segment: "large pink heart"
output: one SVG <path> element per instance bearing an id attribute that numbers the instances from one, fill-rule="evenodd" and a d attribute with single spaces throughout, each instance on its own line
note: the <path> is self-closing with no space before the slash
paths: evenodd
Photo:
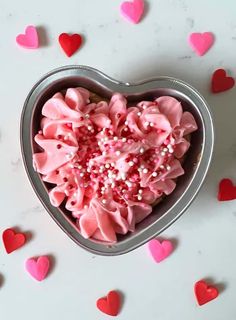
<path id="1" fill-rule="evenodd" d="M 121 11 L 122 15 L 126 18 L 131 22 L 135 24 L 137 24 L 140 20 L 142 16 L 144 9 L 144 1 L 142 0 L 133 0 L 133 2 L 123 2 L 121 5 Z"/>
<path id="2" fill-rule="evenodd" d="M 210 49 L 214 42 L 214 37 L 212 33 L 210 32 L 207 32 L 203 33 L 192 33 L 189 38 L 189 42 L 194 51 L 198 54 L 197 55 L 201 56 L 203 55 Z"/>
<path id="3" fill-rule="evenodd" d="M 168 239 L 162 242 L 158 241 L 160 240 L 154 239 L 150 241 L 149 240 L 148 247 L 150 252 L 155 261 L 159 263 L 160 262 L 169 256 L 173 250 L 173 246 L 171 242 Z"/>
<path id="4" fill-rule="evenodd" d="M 19 34 L 16 38 L 16 40 L 17 44 L 25 48 L 30 49 L 35 49 L 39 47 L 39 42 L 38 35 L 36 27 L 32 26 L 27 26 L 25 30 L 25 34 Z"/>
<path id="5" fill-rule="evenodd" d="M 50 262 L 48 257 L 46 256 L 41 256 L 36 260 L 33 258 L 31 258 L 27 260 L 25 265 L 26 269 L 32 277 L 38 281 L 40 281 L 44 280 L 48 272 L 50 266 Z"/>

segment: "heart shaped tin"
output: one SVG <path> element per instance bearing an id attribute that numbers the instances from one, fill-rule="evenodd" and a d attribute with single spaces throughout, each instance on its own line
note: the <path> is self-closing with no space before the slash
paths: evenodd
<path id="1" fill-rule="evenodd" d="M 66 234 L 79 245 L 85 249 L 96 254 L 111 256 L 126 253 L 140 246 L 160 233 L 179 218 L 194 199 L 202 184 L 206 175 L 211 161 L 214 142 L 214 131 L 212 119 L 207 103 L 197 91 L 185 82 L 169 77 L 159 77 L 134 84 L 117 81 L 97 70 L 86 66 L 66 66 L 51 71 L 39 80 L 34 86 L 26 99 L 22 112 L 20 133 L 22 154 L 26 171 L 30 181 L 38 197 L 51 216 Z M 153 99 L 165 95 L 173 96 L 181 101 L 184 111 L 191 111 L 198 125 L 198 130 L 191 135 L 191 145 L 183 166 L 186 173 L 178 179 L 176 188 L 174 192 L 153 208 L 153 212 L 136 226 L 135 232 L 120 236 L 116 244 L 105 244 L 83 238 L 78 231 L 72 217 L 61 207 L 57 208 L 51 205 L 48 195 L 49 186 L 43 182 L 40 175 L 33 169 L 32 154 L 38 149 L 33 139 L 39 128 L 42 106 L 52 95 L 67 88 L 79 86 L 83 87 L 105 98 L 109 98 L 114 92 L 119 92 L 127 97 L 128 102 Z"/>

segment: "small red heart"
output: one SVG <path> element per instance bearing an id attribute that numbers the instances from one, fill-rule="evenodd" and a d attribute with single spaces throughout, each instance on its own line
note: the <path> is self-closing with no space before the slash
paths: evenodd
<path id="1" fill-rule="evenodd" d="M 200 306 L 209 302 L 217 297 L 219 293 L 218 292 L 217 288 L 208 285 L 205 281 L 202 280 L 195 283 L 194 290 L 197 301 Z"/>
<path id="2" fill-rule="evenodd" d="M 98 299 L 97 302 L 97 308 L 102 312 L 111 316 L 117 316 L 119 312 L 121 303 L 121 301 L 119 293 L 116 291 L 110 291 L 107 295 L 106 297 Z"/>
<path id="3" fill-rule="evenodd" d="M 230 89 L 234 87 L 235 83 L 235 82 L 234 78 L 230 77 L 228 77 L 225 70 L 223 69 L 217 69 L 213 74 L 212 76 L 211 89 L 213 93 L 218 93 L 229 90 Z"/>
<path id="4" fill-rule="evenodd" d="M 74 34 L 70 35 L 66 33 L 61 33 L 58 39 L 60 45 L 68 57 L 71 57 L 80 47 L 82 43 L 82 39 L 81 35 L 77 34 Z"/>
<path id="5" fill-rule="evenodd" d="M 226 201 L 235 200 L 236 198 L 236 185 L 235 187 L 230 179 L 222 179 L 219 184 L 218 199 L 220 201 Z"/>
<path id="6" fill-rule="evenodd" d="M 3 241 L 6 251 L 8 254 L 16 250 L 25 244 L 26 238 L 24 234 L 22 233 L 17 233 L 12 229 L 7 229 L 3 232 L 2 237 Z"/>

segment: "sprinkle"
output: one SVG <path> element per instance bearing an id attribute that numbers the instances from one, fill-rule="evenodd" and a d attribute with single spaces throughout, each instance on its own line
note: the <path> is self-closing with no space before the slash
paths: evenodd
<path id="1" fill-rule="evenodd" d="M 93 128 L 93 127 L 89 125 L 88 127 L 87 127 L 90 132 Z"/>
<path id="2" fill-rule="evenodd" d="M 147 109 L 147 106 L 145 105 L 143 105 L 143 110 Z"/>
<path id="3" fill-rule="evenodd" d="M 80 165 L 78 165 L 78 169 L 82 169 L 82 166 Z"/>
<path id="4" fill-rule="evenodd" d="M 121 153 L 119 150 L 115 152 L 118 157 Z"/>
<path id="5" fill-rule="evenodd" d="M 158 176 L 157 175 L 157 172 L 153 172 L 152 175 L 154 177 Z"/>
<path id="6" fill-rule="evenodd" d="M 154 127 L 154 125 L 151 121 L 149 125 L 151 126 L 149 127 Z"/>
<path id="7" fill-rule="evenodd" d="M 149 122 L 147 120 L 144 124 L 145 126 L 149 126 Z"/>
<path id="8" fill-rule="evenodd" d="M 108 153 L 105 151 L 103 151 L 102 154 L 104 156 Z"/>
<path id="9" fill-rule="evenodd" d="M 110 165 L 113 167 L 115 167 L 115 163 L 113 161 Z"/>
<path id="10" fill-rule="evenodd" d="M 137 198 L 139 201 L 142 200 L 142 196 L 140 195 L 138 195 Z"/>
<path id="11" fill-rule="evenodd" d="M 133 161 L 129 161 L 129 166 L 133 166 L 134 164 L 134 162 Z"/>
<path id="12" fill-rule="evenodd" d="M 86 114 L 85 117 L 87 119 L 91 116 L 88 114 Z"/>
<path id="13" fill-rule="evenodd" d="M 116 136 L 114 136 L 113 140 L 116 141 L 118 141 L 118 137 Z"/>
<path id="14" fill-rule="evenodd" d="M 128 140 L 125 138 L 126 137 L 122 138 L 122 142 L 126 142 Z"/>
<path id="15" fill-rule="evenodd" d="M 148 169 L 146 168 L 144 168 L 143 171 L 143 173 L 148 173 Z"/>
<path id="16" fill-rule="evenodd" d="M 163 148 L 164 153 L 165 152 L 168 152 L 168 149 L 167 148 Z"/>
<path id="17" fill-rule="evenodd" d="M 106 200 L 104 199 L 102 199 L 102 203 L 105 204 L 106 204 Z"/>
<path id="18" fill-rule="evenodd" d="M 166 168 L 169 172 L 171 169 L 170 165 L 167 165 Z"/>
<path id="19" fill-rule="evenodd" d="M 124 131 L 128 131 L 128 128 L 124 128 Z"/>
<path id="20" fill-rule="evenodd" d="M 80 172 L 80 176 L 83 177 L 84 175 L 83 171 L 81 174 Z"/>
<path id="21" fill-rule="evenodd" d="M 88 209 L 88 205 L 84 205 L 84 209 Z"/>
<path id="22" fill-rule="evenodd" d="M 141 116 L 141 112 L 139 112 L 136 114 L 140 117 Z"/>
<path id="23" fill-rule="evenodd" d="M 164 165 L 160 165 L 160 168 L 163 169 L 164 169 Z"/>
<path id="24" fill-rule="evenodd" d="M 138 193 L 142 194 L 144 192 L 142 191 L 144 190 L 140 189 L 139 188 Z"/>
<path id="25" fill-rule="evenodd" d="M 145 150 L 142 146 L 139 151 L 142 155 L 143 154 Z"/>
<path id="26" fill-rule="evenodd" d="M 108 137 L 106 137 L 105 136 L 104 141 L 108 141 Z"/>
<path id="27" fill-rule="evenodd" d="M 166 153 L 163 151 L 161 152 L 161 156 L 165 156 Z"/>
<path id="28" fill-rule="evenodd" d="M 126 120 L 124 124 L 127 125 L 128 125 L 128 121 Z"/>
<path id="29" fill-rule="evenodd" d="M 106 165 L 105 163 L 105 168 L 107 168 L 107 170 L 110 166 L 110 164 L 108 162 Z"/>

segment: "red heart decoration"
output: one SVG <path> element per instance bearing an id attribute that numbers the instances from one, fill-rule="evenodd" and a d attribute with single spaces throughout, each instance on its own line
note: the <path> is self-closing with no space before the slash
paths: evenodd
<path id="1" fill-rule="evenodd" d="M 12 229 L 7 229 L 3 232 L 2 237 L 3 241 L 6 251 L 8 254 L 16 250 L 25 244 L 26 238 L 24 234 L 22 233 L 17 233 Z"/>
<path id="2" fill-rule="evenodd" d="M 205 281 L 202 280 L 195 283 L 194 290 L 197 301 L 200 306 L 209 302 L 217 297 L 219 293 L 218 292 L 217 288 L 208 285 Z"/>
<path id="3" fill-rule="evenodd" d="M 235 187 L 230 179 L 222 179 L 219 184 L 218 199 L 220 201 L 224 201 L 235 200 L 236 198 L 236 185 Z"/>
<path id="4" fill-rule="evenodd" d="M 82 43 L 82 39 L 81 35 L 77 34 L 74 34 L 70 35 L 66 33 L 61 33 L 58 39 L 60 45 L 68 57 L 71 57 L 80 47 Z"/>
<path id="5" fill-rule="evenodd" d="M 213 93 L 217 93 L 221 92 L 226 91 L 234 87 L 235 83 L 235 82 L 234 78 L 230 77 L 228 77 L 225 70 L 223 69 L 217 69 L 213 74 L 212 76 L 211 89 Z"/>
<path id="6" fill-rule="evenodd" d="M 98 299 L 97 302 L 97 308 L 102 312 L 108 315 L 113 316 L 117 316 L 119 312 L 121 303 L 121 301 L 119 293 L 116 291 L 110 291 L 107 295 L 106 297 Z"/>

